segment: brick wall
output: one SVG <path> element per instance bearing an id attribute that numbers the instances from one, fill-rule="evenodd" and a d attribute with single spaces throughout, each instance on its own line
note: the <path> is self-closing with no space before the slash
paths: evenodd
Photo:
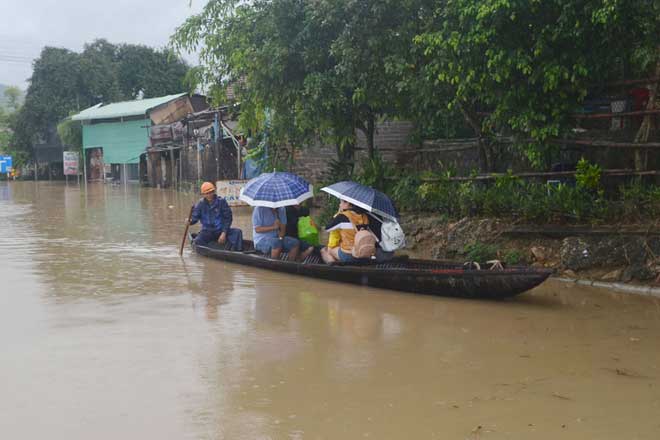
<path id="1" fill-rule="evenodd" d="M 331 161 L 337 158 L 335 147 L 324 145 L 319 142 L 314 145 L 296 150 L 294 164 L 290 171 L 299 175 L 311 182 L 316 183 L 323 180 L 328 171 L 328 167 Z"/>
<path id="2" fill-rule="evenodd" d="M 291 171 L 315 183 L 325 178 L 328 173 L 328 164 L 337 158 L 336 147 L 324 145 L 320 143 L 297 150 L 295 154 L 295 163 Z M 410 137 L 413 127 L 412 123 L 405 121 L 387 121 L 377 124 L 374 142 L 377 149 L 382 149 L 382 156 L 389 161 L 399 162 L 406 159 L 404 153 L 398 154 L 396 150 L 410 147 Z M 366 157 L 366 137 L 358 130 L 357 137 L 357 146 L 360 150 L 356 154 L 356 161 L 358 162 Z"/>
<path id="3" fill-rule="evenodd" d="M 376 124 L 376 131 L 374 137 L 374 144 L 376 149 L 380 150 L 383 158 L 389 161 L 399 162 L 406 160 L 405 153 L 400 153 L 395 151 L 404 148 L 412 148 L 412 144 L 410 139 L 413 128 L 412 122 L 406 121 L 384 121 Z M 357 144 L 358 148 L 366 150 L 367 146 L 366 138 L 362 132 L 357 130 Z M 360 151 L 359 158 L 366 156 L 366 151 Z"/>

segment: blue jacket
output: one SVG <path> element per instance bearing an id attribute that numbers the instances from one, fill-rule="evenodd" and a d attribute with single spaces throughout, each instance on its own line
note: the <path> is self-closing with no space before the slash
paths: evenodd
<path id="1" fill-rule="evenodd" d="M 233 218 L 231 209 L 225 199 L 217 196 L 211 204 L 204 198 L 200 199 L 194 207 L 191 218 L 191 225 L 201 221 L 203 231 L 204 230 L 228 232 L 231 226 Z"/>

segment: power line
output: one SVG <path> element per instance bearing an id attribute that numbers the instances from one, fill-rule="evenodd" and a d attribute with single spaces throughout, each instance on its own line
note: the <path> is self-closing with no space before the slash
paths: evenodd
<path id="1" fill-rule="evenodd" d="M 24 56 L 20 56 L 5 54 L 0 53 L 0 58 L 16 60 L 17 61 L 32 61 L 33 58 L 31 57 Z"/>
<path id="2" fill-rule="evenodd" d="M 0 62 L 3 63 L 23 64 L 31 65 L 32 63 L 31 61 L 27 61 L 9 60 L 4 60 L 1 58 L 0 57 Z"/>

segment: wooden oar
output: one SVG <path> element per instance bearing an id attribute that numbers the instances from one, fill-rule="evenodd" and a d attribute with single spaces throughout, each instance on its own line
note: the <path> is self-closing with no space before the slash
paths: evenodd
<path id="1" fill-rule="evenodd" d="M 183 250 L 186 240 L 190 224 L 190 220 L 192 216 L 193 208 L 194 210 L 194 205 L 192 205 L 186 222 L 186 226 L 184 232 L 179 252 L 180 256 L 182 256 Z"/>

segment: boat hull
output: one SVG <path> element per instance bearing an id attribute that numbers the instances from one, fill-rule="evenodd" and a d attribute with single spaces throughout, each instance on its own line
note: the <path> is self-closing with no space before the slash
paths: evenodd
<path id="1" fill-rule="evenodd" d="M 422 294 L 452 297 L 496 299 L 515 296 L 539 285 L 551 274 L 551 270 L 530 268 L 520 266 L 510 267 L 500 271 L 464 269 L 461 264 L 418 259 L 396 258 L 388 262 L 359 265 L 337 264 L 328 265 L 323 263 L 310 262 L 302 263 L 271 259 L 253 251 L 239 252 L 225 250 L 214 244 L 208 245 L 196 245 L 191 241 L 193 249 L 200 255 L 229 262 L 281 272 L 358 285 Z M 251 242 L 246 242 L 247 246 L 251 248 Z"/>

